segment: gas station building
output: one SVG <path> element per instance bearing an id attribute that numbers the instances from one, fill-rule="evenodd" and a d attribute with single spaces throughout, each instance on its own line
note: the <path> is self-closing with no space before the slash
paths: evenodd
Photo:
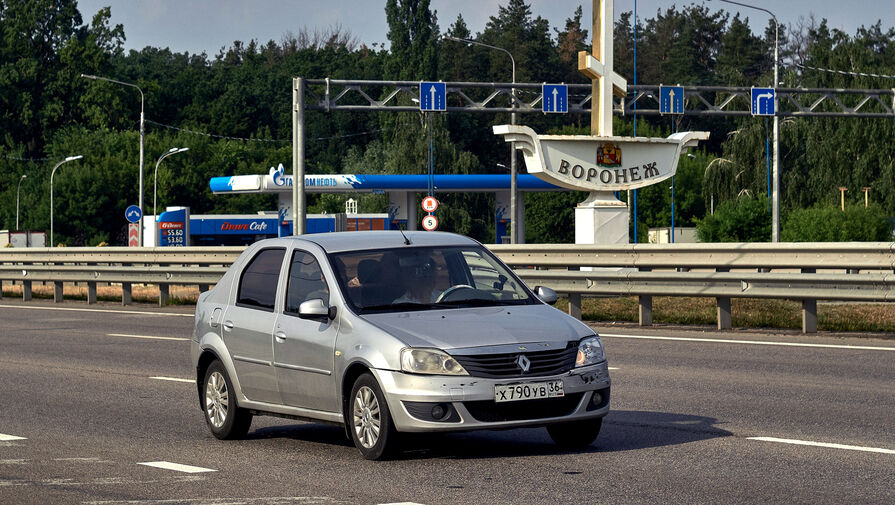
<path id="1" fill-rule="evenodd" d="M 215 245 L 246 245 L 261 239 L 291 235 L 293 222 L 292 203 L 292 176 L 285 174 L 281 164 L 264 175 L 243 175 L 211 178 L 209 186 L 213 194 L 274 193 L 279 195 L 277 211 L 262 211 L 255 215 L 189 215 L 189 208 L 171 207 L 157 217 L 148 215 L 144 220 L 144 237 L 146 246 Z M 337 231 L 401 229 L 416 230 L 421 217 L 417 201 L 418 195 L 427 193 L 430 181 L 428 175 L 365 175 L 329 174 L 331 175 L 305 175 L 305 191 L 309 193 L 385 193 L 388 198 L 388 212 L 380 214 L 308 214 L 305 233 L 319 233 Z M 495 194 L 494 217 L 496 242 L 508 242 L 510 215 L 510 174 L 464 174 L 460 175 L 433 175 L 435 194 L 453 192 L 491 192 Z M 516 177 L 519 191 L 568 191 L 543 181 L 532 175 L 521 174 Z M 524 208 L 519 199 L 519 236 L 524 238 Z"/>

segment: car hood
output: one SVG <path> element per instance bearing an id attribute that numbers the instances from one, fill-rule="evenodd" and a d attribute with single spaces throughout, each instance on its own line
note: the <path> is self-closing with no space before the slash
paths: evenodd
<path id="1" fill-rule="evenodd" d="M 567 342 L 595 334 L 592 329 L 572 317 L 549 306 L 539 305 L 483 307 L 391 313 L 367 314 L 361 317 L 412 347 L 432 347 L 446 350 L 464 348 L 540 342 Z"/>

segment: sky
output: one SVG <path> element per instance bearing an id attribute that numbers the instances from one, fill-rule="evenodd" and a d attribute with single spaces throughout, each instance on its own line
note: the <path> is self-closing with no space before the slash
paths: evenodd
<path id="1" fill-rule="evenodd" d="M 205 53 L 212 57 L 236 40 L 247 42 L 253 39 L 265 44 L 269 40 L 279 41 L 287 32 L 298 33 L 303 27 L 311 32 L 337 26 L 349 31 L 361 44 L 387 43 L 387 26 L 384 10 L 385 0 L 79 0 L 78 4 L 85 23 L 89 23 L 95 13 L 104 6 L 111 6 L 112 25 L 123 24 L 126 36 L 125 49 L 141 49 L 146 46 L 169 48 L 174 52 Z M 831 28 L 839 28 L 852 36 L 859 26 L 871 26 L 882 18 L 884 31 L 895 24 L 895 1 L 891 0 L 789 0 L 783 1 L 747 0 L 743 2 L 773 11 L 781 24 L 797 25 L 800 18 L 806 19 L 812 12 L 817 19 L 826 18 Z M 431 8 L 436 11 L 442 34 L 461 14 L 472 33 L 482 32 L 490 16 L 496 16 L 499 5 L 506 5 L 508 0 L 431 0 Z M 749 18 L 752 29 L 760 32 L 767 23 L 767 14 L 714 0 L 667 1 L 655 0 L 637 0 L 637 14 L 640 19 L 655 17 L 656 13 L 673 5 L 680 7 L 694 3 L 707 5 L 710 10 L 740 11 Z M 579 5 L 584 7 L 584 19 L 590 19 L 592 0 L 528 0 L 534 15 L 546 18 L 552 27 L 561 28 Z M 635 0 L 615 0 L 615 16 L 634 9 Z"/>

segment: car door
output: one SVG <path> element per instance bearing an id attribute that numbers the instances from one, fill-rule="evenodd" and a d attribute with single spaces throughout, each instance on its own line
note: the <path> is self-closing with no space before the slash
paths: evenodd
<path id="1" fill-rule="evenodd" d="M 292 254 L 289 263 L 283 312 L 277 319 L 274 335 L 274 363 L 277 375 L 279 388 L 284 404 L 309 409 L 335 412 L 339 410 L 336 394 L 335 378 L 333 374 L 335 345 L 338 330 L 337 319 L 326 318 L 306 319 L 299 317 L 299 307 L 302 302 L 313 299 L 322 299 L 326 307 L 330 305 L 330 287 L 336 284 L 327 281 L 318 259 L 307 251 L 296 249 Z"/>
<path id="2" fill-rule="evenodd" d="M 243 393 L 250 400 L 277 404 L 282 403 L 277 383 L 277 378 L 273 363 L 272 341 L 277 315 L 275 311 L 278 288 L 286 252 L 285 248 L 266 248 L 259 251 L 247 263 L 240 276 L 235 304 L 229 306 L 223 317 L 223 338 L 235 366 L 237 378 Z"/>

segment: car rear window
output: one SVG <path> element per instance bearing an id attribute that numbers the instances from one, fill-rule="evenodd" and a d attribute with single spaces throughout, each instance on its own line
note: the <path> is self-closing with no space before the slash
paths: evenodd
<path id="1" fill-rule="evenodd" d="M 272 311 L 274 308 L 280 272 L 286 249 L 266 249 L 259 252 L 250 262 L 243 272 L 240 281 L 236 304 L 240 305 Z"/>

